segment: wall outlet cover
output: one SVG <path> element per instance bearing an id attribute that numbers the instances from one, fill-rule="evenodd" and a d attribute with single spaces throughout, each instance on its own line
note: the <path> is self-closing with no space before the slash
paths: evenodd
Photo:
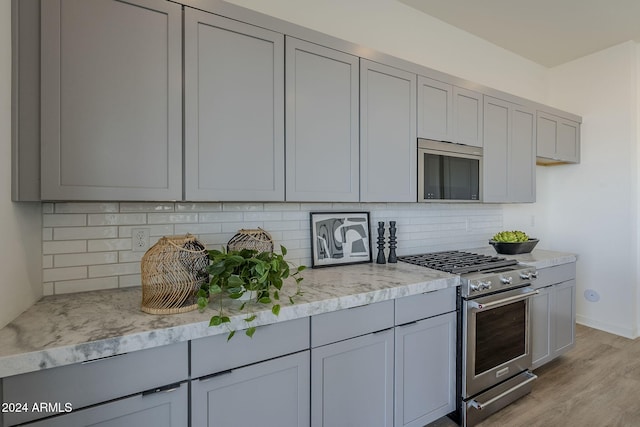
<path id="1" fill-rule="evenodd" d="M 135 252 L 143 252 L 148 250 L 150 245 L 149 230 L 148 228 L 136 228 L 132 230 L 132 250 Z"/>

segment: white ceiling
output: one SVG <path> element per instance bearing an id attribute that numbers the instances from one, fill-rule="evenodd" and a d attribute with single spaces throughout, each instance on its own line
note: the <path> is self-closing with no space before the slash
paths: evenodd
<path id="1" fill-rule="evenodd" d="M 398 0 L 403 3 L 533 61 L 548 67 L 552 67 L 629 40 L 640 41 L 640 0 Z"/>

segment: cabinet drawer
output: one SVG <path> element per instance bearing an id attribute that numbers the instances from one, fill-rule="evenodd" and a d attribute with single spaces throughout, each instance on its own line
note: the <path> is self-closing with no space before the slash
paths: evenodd
<path id="1" fill-rule="evenodd" d="M 30 408 L 33 403 L 52 402 L 70 403 L 74 410 L 98 403 L 185 380 L 188 376 L 188 348 L 187 341 L 170 345 L 123 354 L 72 365 L 48 369 L 4 378 L 2 384 L 2 397 L 5 402 L 27 402 Z M 6 413 L 4 421 L 7 425 L 42 418 L 54 414 L 45 412 L 28 412 L 26 413 Z"/>
<path id="2" fill-rule="evenodd" d="M 236 368 L 269 359 L 304 350 L 309 349 L 309 317 L 259 327 L 251 339 L 238 331 L 232 340 L 228 341 L 226 334 L 192 340 L 191 345 L 191 377 L 196 378 Z"/>
<path id="3" fill-rule="evenodd" d="M 311 317 L 311 346 L 316 347 L 365 334 L 393 327 L 394 309 L 394 304 L 393 300 L 390 300 L 318 315 Z"/>
<path id="4" fill-rule="evenodd" d="M 538 278 L 534 281 L 533 286 L 535 288 L 540 288 L 574 279 L 576 276 L 576 262 L 570 263 L 542 269 L 538 269 Z"/>
<path id="5" fill-rule="evenodd" d="M 446 313 L 451 312 L 456 310 L 456 288 L 454 287 L 401 298 L 395 300 L 395 325 L 400 325 Z"/>

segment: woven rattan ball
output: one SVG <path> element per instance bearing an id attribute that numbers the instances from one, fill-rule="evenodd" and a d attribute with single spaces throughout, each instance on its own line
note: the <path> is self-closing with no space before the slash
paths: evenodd
<path id="1" fill-rule="evenodd" d="M 227 251 L 234 251 L 244 249 L 249 249 L 256 250 L 259 252 L 273 252 L 274 244 L 270 234 L 261 228 L 256 229 L 242 229 L 230 239 L 227 245 Z"/>
<path id="2" fill-rule="evenodd" d="M 141 311 L 152 314 L 173 314 L 186 312 L 198 308 L 197 301 L 197 293 L 203 283 L 207 281 L 209 276 L 207 270 L 209 263 L 208 253 L 204 245 L 193 236 L 189 234 L 178 236 L 164 236 L 144 254 L 141 264 L 142 298 Z"/>

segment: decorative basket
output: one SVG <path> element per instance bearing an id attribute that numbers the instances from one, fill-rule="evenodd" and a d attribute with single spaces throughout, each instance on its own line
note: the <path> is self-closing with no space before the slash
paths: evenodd
<path id="1" fill-rule="evenodd" d="M 227 251 L 246 249 L 256 250 L 259 252 L 273 252 L 274 244 L 270 234 L 261 228 L 256 229 L 241 229 L 235 236 L 230 239 L 227 245 Z"/>
<path id="2" fill-rule="evenodd" d="M 208 252 L 203 244 L 196 239 L 193 235 L 164 236 L 144 254 L 141 264 L 142 298 L 141 311 L 152 314 L 173 314 L 187 312 L 198 308 L 197 301 L 197 293 L 203 283 L 207 281 L 209 277 L 207 269 L 209 262 Z"/>

